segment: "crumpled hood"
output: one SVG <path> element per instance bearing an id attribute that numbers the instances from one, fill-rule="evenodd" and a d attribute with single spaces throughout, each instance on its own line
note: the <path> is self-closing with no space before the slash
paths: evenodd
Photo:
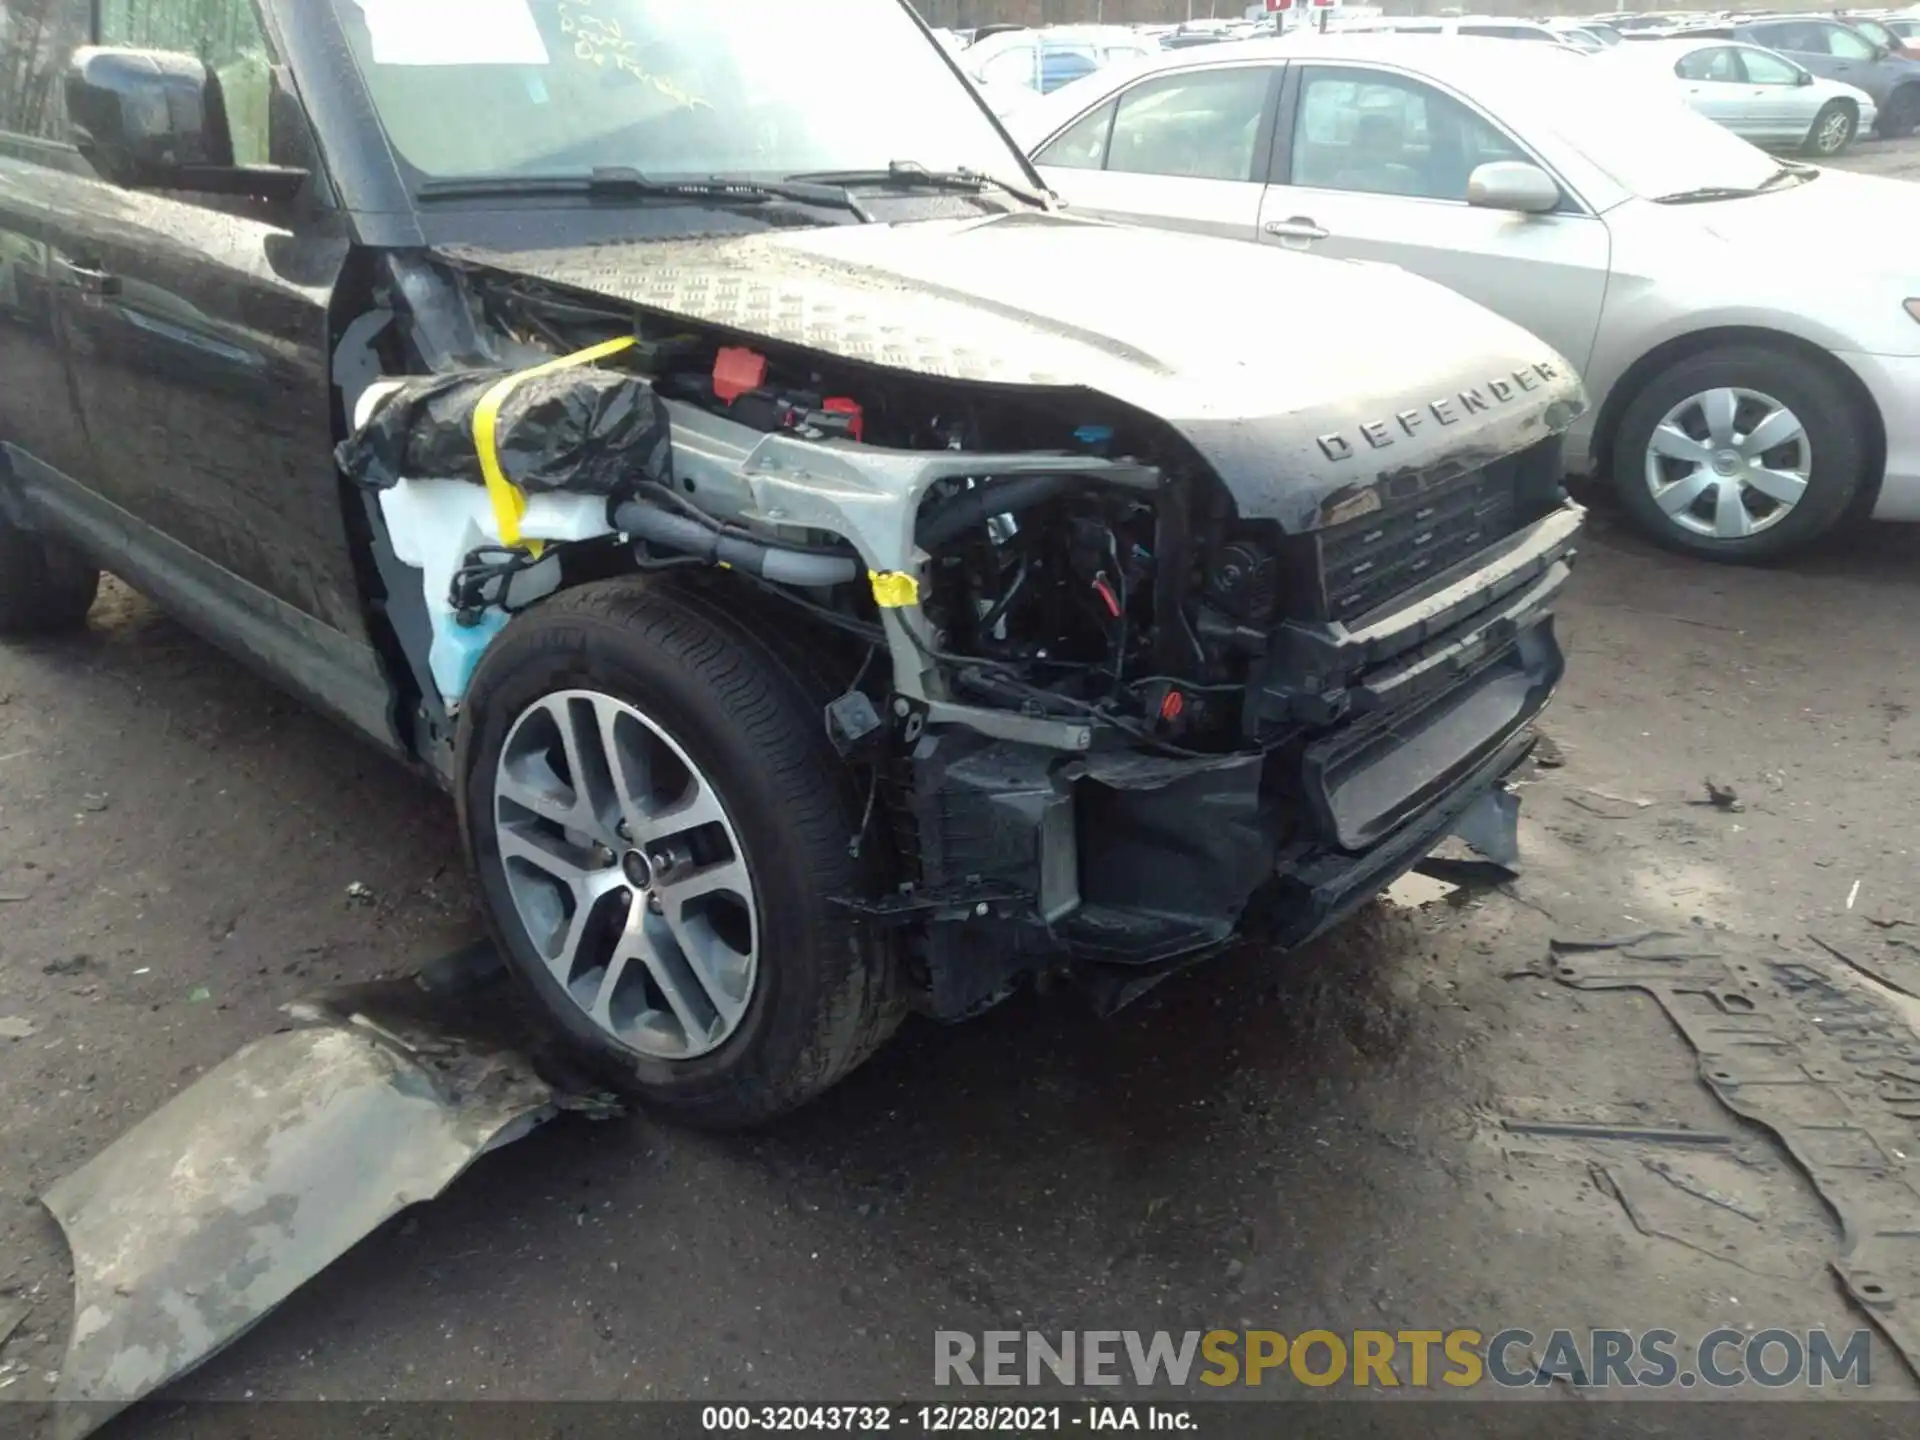
<path id="1" fill-rule="evenodd" d="M 974 220 L 829 227 L 714 240 L 631 243 L 519 253 L 449 250 L 451 257 L 852 361 L 958 381 L 1093 390 L 1168 422 L 1188 440 L 1233 492 L 1244 516 L 1274 518 L 1294 532 L 1325 524 L 1328 511 L 1384 477 L 1477 465 L 1565 429 L 1585 404 L 1573 366 L 1528 332 L 1441 287 L 1391 267 L 1322 259 L 1231 241 L 1029 213 Z"/>

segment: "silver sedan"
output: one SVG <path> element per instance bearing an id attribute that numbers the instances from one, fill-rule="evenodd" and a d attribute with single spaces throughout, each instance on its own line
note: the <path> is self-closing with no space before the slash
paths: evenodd
<path id="1" fill-rule="evenodd" d="M 1776 52 L 1755 45 L 1707 38 L 1663 40 L 1618 46 L 1606 57 L 1609 64 L 1638 66 L 1671 81 L 1688 104 L 1703 115 L 1755 144 L 1797 147 L 1816 158 L 1830 158 L 1845 151 L 1860 131 L 1871 129 L 1878 112 L 1867 92 L 1835 80 L 1823 79 Z"/>
<path id="2" fill-rule="evenodd" d="M 1920 520 L 1920 186 L 1780 161 L 1686 108 L 1669 83 L 1597 58 L 1495 41 L 1333 36 L 1215 47 L 1099 74 L 1048 97 L 1010 123 L 1047 180 L 1077 212 L 1400 267 L 1443 283 L 1532 330 L 1580 367 L 1594 405 L 1569 435 L 1568 467 L 1610 479 L 1631 516 L 1662 542 L 1709 559 L 1763 559 L 1806 545 L 1855 515 Z M 1140 277 L 1115 277 L 1117 304 Z"/>

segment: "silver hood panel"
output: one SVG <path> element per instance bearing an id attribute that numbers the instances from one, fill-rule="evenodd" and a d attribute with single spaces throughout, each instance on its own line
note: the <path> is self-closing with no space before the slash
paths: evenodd
<path id="1" fill-rule="evenodd" d="M 1473 467 L 1565 429 L 1586 405 L 1574 368 L 1533 335 L 1448 290 L 1394 268 L 1306 256 L 1230 241 L 1027 212 L 980 220 L 837 226 L 724 239 L 632 243 L 514 253 L 448 249 L 451 258 L 851 361 L 955 381 L 1093 391 L 1169 423 L 1223 479 L 1246 517 L 1274 518 L 1290 531 L 1310 530 L 1352 511 L 1363 491 L 1388 478 Z"/>

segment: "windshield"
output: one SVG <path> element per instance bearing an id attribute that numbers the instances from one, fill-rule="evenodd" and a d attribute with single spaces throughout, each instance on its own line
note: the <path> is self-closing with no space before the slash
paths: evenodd
<path id="1" fill-rule="evenodd" d="M 1026 176 L 1018 158 L 900 0 L 819 0 L 799 10 L 783 0 L 333 0 L 393 150 L 422 178 L 587 173 L 598 167 L 629 167 L 653 179 L 736 176 L 765 179 L 814 170 L 885 170 L 892 160 L 911 160 L 936 170 L 965 168 L 1020 182 Z"/>
<path id="2" fill-rule="evenodd" d="M 1505 71 L 1495 82 L 1516 101 L 1511 121 L 1524 139 L 1528 131 L 1518 112 L 1523 105 L 1533 127 L 1553 131 L 1635 195 L 1650 198 L 1707 187 L 1745 189 L 1761 185 L 1779 170 L 1781 162 L 1691 109 L 1680 97 L 1669 67 L 1650 75 L 1639 65 L 1592 61 L 1573 56 L 1540 56 L 1542 62 Z"/>

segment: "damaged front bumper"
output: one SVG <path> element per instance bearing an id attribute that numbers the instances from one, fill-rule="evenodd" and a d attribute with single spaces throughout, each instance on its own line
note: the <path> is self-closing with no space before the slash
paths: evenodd
<path id="1" fill-rule="evenodd" d="M 1533 721 L 1547 704 L 1565 668 L 1551 607 L 1566 580 L 1582 513 L 1569 504 L 1484 550 L 1382 610 L 1347 623 L 1282 625 L 1260 683 L 1249 689 L 1247 725 L 1276 738 L 1258 752 L 1206 757 L 1101 748 L 1077 757 L 956 727 L 928 726 L 898 801 L 921 861 L 921 882 L 883 900 L 846 900 L 872 924 L 924 926 L 928 1008 L 955 1019 L 995 1003 L 1022 975 L 1063 961 L 1104 1007 L 1123 1003 L 1159 978 L 1244 936 L 1290 948 L 1321 933 L 1419 863 L 1445 836 L 1462 831 L 1497 859 L 1511 858 L 1517 807 L 1500 785 L 1534 745 Z"/>

